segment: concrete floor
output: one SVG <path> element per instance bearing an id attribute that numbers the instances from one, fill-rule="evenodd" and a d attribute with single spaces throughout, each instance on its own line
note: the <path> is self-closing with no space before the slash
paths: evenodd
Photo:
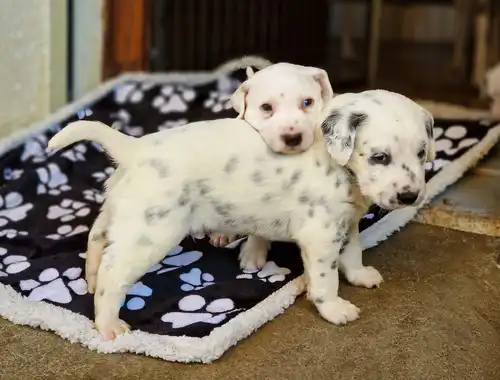
<path id="1" fill-rule="evenodd" d="M 209 365 L 190 365 L 165 362 L 155 359 L 129 354 L 101 355 L 66 341 L 51 333 L 19 326 L 0 320 L 0 379 L 52 379 L 180 379 L 185 380 L 242 379 L 359 379 L 368 380 L 415 379 L 455 379 L 479 380 L 500 378 L 500 271 L 496 263 L 500 239 L 418 224 L 412 224 L 381 245 L 365 253 L 365 262 L 378 268 L 386 279 L 379 290 L 360 289 L 342 283 L 341 295 L 363 308 L 360 320 L 343 327 L 332 326 L 320 318 L 310 303 L 302 298 L 281 316 L 266 325 L 228 352 L 216 363 Z"/>

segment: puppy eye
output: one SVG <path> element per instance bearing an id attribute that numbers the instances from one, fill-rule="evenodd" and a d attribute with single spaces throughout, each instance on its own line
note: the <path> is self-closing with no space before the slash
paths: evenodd
<path id="1" fill-rule="evenodd" d="M 314 104 L 314 100 L 311 98 L 307 98 L 303 100 L 303 106 L 306 108 L 310 107 Z"/>
<path id="2" fill-rule="evenodd" d="M 389 154 L 385 153 L 375 153 L 370 157 L 369 162 L 373 165 L 385 165 L 383 166 L 389 165 L 391 161 L 391 157 Z"/>
<path id="3" fill-rule="evenodd" d="M 263 103 L 260 107 L 261 110 L 265 112 L 272 112 L 273 108 L 272 108 L 271 104 L 267 103 Z"/>
<path id="4" fill-rule="evenodd" d="M 425 149 L 421 149 L 418 153 L 418 157 L 421 161 L 425 160 L 426 156 L 426 152 Z"/>

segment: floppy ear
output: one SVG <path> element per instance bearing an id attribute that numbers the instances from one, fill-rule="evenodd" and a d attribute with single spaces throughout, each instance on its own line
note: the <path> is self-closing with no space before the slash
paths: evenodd
<path id="1" fill-rule="evenodd" d="M 251 66 L 247 66 L 246 70 L 246 74 L 248 79 L 252 77 L 254 74 L 254 72 Z"/>
<path id="2" fill-rule="evenodd" d="M 237 118 L 242 118 L 245 112 L 246 106 L 246 96 L 248 92 L 249 86 L 248 80 L 241 84 L 233 94 L 230 99 L 231 104 L 234 109 L 238 114 Z"/>
<path id="3" fill-rule="evenodd" d="M 342 166 L 346 165 L 353 153 L 356 133 L 356 129 L 363 123 L 365 122 L 368 116 L 366 114 L 359 112 L 345 112 L 343 113 L 341 109 L 335 109 L 330 112 L 328 116 L 321 125 L 321 129 L 325 140 L 328 152 L 337 163 Z"/>
<path id="4" fill-rule="evenodd" d="M 434 120 L 433 116 L 426 110 L 425 111 L 426 115 L 425 124 L 426 132 L 429 140 L 427 150 L 427 162 L 430 162 L 434 160 L 436 155 L 435 144 L 434 133 L 433 135 Z"/>
<path id="5" fill-rule="evenodd" d="M 322 69 L 314 67 L 306 67 L 307 72 L 313 77 L 315 81 L 317 81 L 321 88 L 321 94 L 323 102 L 323 105 L 325 105 L 332 99 L 334 95 L 333 90 L 329 81 L 328 75 L 326 71 Z"/>

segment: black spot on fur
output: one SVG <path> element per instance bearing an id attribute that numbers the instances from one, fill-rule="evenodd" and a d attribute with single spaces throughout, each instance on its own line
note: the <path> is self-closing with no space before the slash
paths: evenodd
<path id="1" fill-rule="evenodd" d="M 308 196 L 304 194 L 300 196 L 298 200 L 300 204 L 306 204 L 310 202 L 310 200 Z"/>
<path id="2" fill-rule="evenodd" d="M 100 289 L 99 293 L 98 293 L 101 298 L 104 294 L 105 293 L 104 289 Z"/>
<path id="3" fill-rule="evenodd" d="M 169 215 L 170 209 L 160 206 L 154 206 L 147 208 L 144 212 L 144 216 L 147 224 L 150 224 L 160 220 L 163 219 Z"/>
<path id="4" fill-rule="evenodd" d="M 151 167 L 151 168 L 155 170 L 160 178 L 165 178 L 169 176 L 169 170 L 167 166 L 159 160 L 157 159 L 150 159 L 145 161 L 142 165 L 146 165 Z"/>
<path id="5" fill-rule="evenodd" d="M 313 218 L 315 214 L 313 207 L 312 209 L 311 207 L 308 211 L 308 216 L 311 218 Z"/>
<path id="6" fill-rule="evenodd" d="M 185 184 L 180 195 L 178 199 L 178 205 L 182 207 L 188 204 L 190 200 L 190 186 L 187 184 Z"/>
<path id="7" fill-rule="evenodd" d="M 148 237 L 143 235 L 137 240 L 137 244 L 143 246 L 149 246 L 153 244 L 153 241 L 149 238 Z"/>
<path id="8" fill-rule="evenodd" d="M 319 298 L 319 297 L 315 299 L 314 298 L 314 303 L 316 304 L 320 304 L 324 303 L 324 302 L 323 298 Z"/>
<path id="9" fill-rule="evenodd" d="M 97 233 L 93 235 L 92 236 L 91 240 L 94 241 L 105 240 L 107 236 L 107 232 L 106 231 L 102 231 L 102 232 Z"/>
<path id="10" fill-rule="evenodd" d="M 326 273 L 322 272 L 321 274 L 320 272 L 320 277 L 326 277 Z"/>
<path id="11" fill-rule="evenodd" d="M 279 167 L 277 167 L 275 171 L 277 175 L 278 174 L 282 174 L 283 170 L 283 168 Z"/>
<path id="12" fill-rule="evenodd" d="M 317 262 L 321 264 L 324 263 L 324 259 L 320 258 L 316 261 L 319 261 Z"/>
<path id="13" fill-rule="evenodd" d="M 203 179 L 196 181 L 196 185 L 199 191 L 199 193 L 202 197 L 203 196 L 213 191 L 213 189 L 206 183 L 210 181 L 207 179 Z"/>
<path id="14" fill-rule="evenodd" d="M 259 170 L 257 170 L 253 172 L 251 176 L 252 181 L 257 184 L 261 184 L 264 180 L 264 178 L 263 173 Z"/>
<path id="15" fill-rule="evenodd" d="M 338 261 L 336 260 L 334 260 L 331 265 L 331 269 L 334 270 L 338 268 Z"/>
<path id="16" fill-rule="evenodd" d="M 349 242 L 350 241 L 346 238 L 343 238 L 341 242 L 341 246 L 339 250 L 339 255 L 342 255 L 344 253 L 345 249 Z"/>
<path id="17" fill-rule="evenodd" d="M 321 129 L 323 134 L 325 138 L 330 139 L 334 138 L 333 137 L 334 129 L 335 125 L 339 122 L 342 117 L 341 113 L 337 110 L 333 110 L 322 123 L 321 125 Z"/>
<path id="18" fill-rule="evenodd" d="M 213 201 L 213 205 L 216 212 L 221 216 L 228 217 L 231 212 L 234 208 L 234 205 L 230 203 L 224 203 L 216 201 Z"/>
<path id="19" fill-rule="evenodd" d="M 405 170 L 410 178 L 411 181 L 415 181 L 416 177 L 416 175 L 406 164 L 402 164 L 403 171 L 404 170 Z"/>
<path id="20" fill-rule="evenodd" d="M 433 137 L 433 132 L 434 122 L 433 118 L 428 118 L 425 123 L 426 132 L 429 139 L 432 139 Z"/>
<path id="21" fill-rule="evenodd" d="M 238 157 L 234 156 L 232 156 L 225 165 L 224 170 L 227 173 L 231 173 L 235 171 L 239 161 Z"/>
<path id="22" fill-rule="evenodd" d="M 272 194 L 268 193 L 267 193 L 262 196 L 261 201 L 266 203 L 273 199 L 275 197 Z"/>
<path id="23" fill-rule="evenodd" d="M 340 177 L 338 176 L 337 176 L 335 184 L 335 187 L 338 188 L 341 186 L 342 182 Z"/>
<path id="24" fill-rule="evenodd" d="M 284 225 L 284 221 L 279 219 L 275 219 L 272 223 L 272 226 L 275 227 L 280 227 Z"/>

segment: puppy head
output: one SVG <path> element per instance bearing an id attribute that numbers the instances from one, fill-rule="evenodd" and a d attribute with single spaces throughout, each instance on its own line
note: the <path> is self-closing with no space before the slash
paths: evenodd
<path id="1" fill-rule="evenodd" d="M 415 102 L 399 94 L 381 90 L 374 90 L 355 94 L 345 94 L 335 97 L 328 107 L 327 116 L 321 127 L 328 151 L 337 163 L 350 169 L 355 175 L 362 194 L 383 209 L 390 209 L 419 204 L 425 197 L 425 162 L 434 160 L 435 154 L 433 127 L 434 121 L 431 114 Z"/>
<path id="2" fill-rule="evenodd" d="M 333 97 L 333 92 L 326 72 L 318 68 L 302 66 L 285 63 L 279 63 L 267 67 L 255 73 L 247 71 L 248 79 L 236 90 L 231 99 L 232 105 L 239 115 L 257 130 L 268 145 L 274 152 L 289 154 L 299 153 L 308 149 L 314 143 L 314 131 L 317 124 L 321 119 L 323 108 Z"/>

